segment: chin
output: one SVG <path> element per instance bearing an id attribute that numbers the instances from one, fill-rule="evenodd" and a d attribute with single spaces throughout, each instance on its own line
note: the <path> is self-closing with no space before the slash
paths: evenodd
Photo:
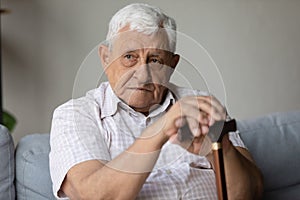
<path id="1" fill-rule="evenodd" d="M 152 105 L 160 103 L 158 100 L 158 99 L 153 98 L 153 93 L 147 92 L 139 92 L 135 91 L 129 95 L 128 92 L 125 98 L 122 98 L 127 104 L 135 110 L 138 111 L 148 112 Z"/>
<path id="2" fill-rule="evenodd" d="M 145 102 L 129 102 L 128 105 L 136 110 L 145 110 L 151 106 L 149 104 L 145 104 Z"/>

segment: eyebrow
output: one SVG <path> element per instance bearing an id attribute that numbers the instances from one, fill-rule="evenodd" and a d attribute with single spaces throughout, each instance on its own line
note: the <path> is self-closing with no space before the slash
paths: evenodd
<path id="1" fill-rule="evenodd" d="M 169 57 L 167 56 L 172 55 L 172 53 L 168 51 L 162 50 L 159 49 L 159 50 L 149 52 L 149 56 L 157 57 L 161 57 L 161 58 L 165 57 Z"/>
<path id="2" fill-rule="evenodd" d="M 155 57 L 160 57 L 161 55 L 161 53 L 154 52 L 153 54 L 152 52 L 148 54 L 150 55 L 148 56 Z"/>
<path id="3" fill-rule="evenodd" d="M 166 53 L 164 50 L 158 49 L 154 49 L 156 50 L 150 50 L 149 55 L 154 56 L 160 56 Z"/>
<path id="4" fill-rule="evenodd" d="M 128 47 L 130 48 L 125 48 L 122 50 L 123 54 L 126 53 L 130 53 L 135 52 L 139 49 L 132 48 Z"/>
<path id="5" fill-rule="evenodd" d="M 160 57 L 164 55 L 165 53 L 167 56 L 167 52 L 164 52 L 166 51 L 160 49 L 156 49 L 152 48 L 153 49 L 149 51 L 148 56 L 156 57 Z M 135 53 L 141 49 L 137 49 L 129 47 L 128 48 L 124 48 L 121 53 L 122 55 L 128 53 Z"/>

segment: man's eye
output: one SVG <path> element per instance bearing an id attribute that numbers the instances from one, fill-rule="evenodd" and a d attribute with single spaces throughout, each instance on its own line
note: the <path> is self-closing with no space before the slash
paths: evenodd
<path id="1" fill-rule="evenodd" d="M 130 67 L 136 64 L 138 58 L 137 57 L 137 56 L 130 54 L 124 54 L 122 59 L 121 60 L 124 66 L 129 67 Z"/>
<path id="2" fill-rule="evenodd" d="M 154 58 L 150 60 L 150 63 L 154 63 L 161 64 L 161 61 L 155 58 Z"/>
<path id="3" fill-rule="evenodd" d="M 134 57 L 131 55 L 125 55 L 124 58 L 128 59 L 132 59 Z"/>

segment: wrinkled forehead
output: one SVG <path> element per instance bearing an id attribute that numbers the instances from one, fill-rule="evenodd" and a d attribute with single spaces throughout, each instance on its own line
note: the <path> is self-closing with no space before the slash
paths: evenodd
<path id="1" fill-rule="evenodd" d="M 125 53 L 125 52 L 134 51 L 142 49 L 149 49 L 169 52 L 170 50 L 168 37 L 166 32 L 164 29 L 160 29 L 157 31 L 149 34 L 136 31 L 120 31 L 118 35 L 113 38 L 112 43 L 112 51 L 114 54 L 121 55 Z"/>

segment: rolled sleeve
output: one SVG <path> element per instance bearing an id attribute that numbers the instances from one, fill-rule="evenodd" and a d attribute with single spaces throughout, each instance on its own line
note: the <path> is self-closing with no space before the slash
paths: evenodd
<path id="1" fill-rule="evenodd" d="M 239 147 L 246 148 L 246 147 L 240 136 L 239 131 L 234 131 L 236 132 L 230 132 L 229 135 L 229 140 L 232 142 L 233 146 L 237 146 Z"/>

